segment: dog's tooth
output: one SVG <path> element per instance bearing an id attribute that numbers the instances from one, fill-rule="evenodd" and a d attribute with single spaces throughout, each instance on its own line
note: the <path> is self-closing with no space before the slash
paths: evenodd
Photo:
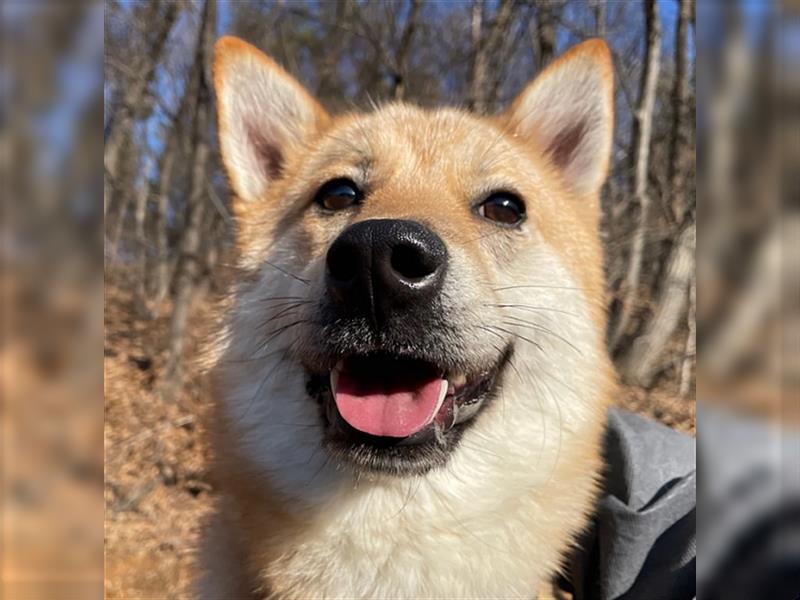
<path id="1" fill-rule="evenodd" d="M 455 387 L 463 386 L 466 382 L 466 377 L 463 373 L 459 373 L 452 377 L 452 382 Z"/>
<path id="2" fill-rule="evenodd" d="M 436 407 L 436 412 L 438 412 L 442 405 L 445 398 L 447 394 L 449 385 L 448 380 L 442 378 L 442 383 L 440 388 L 439 395 Z"/>
<path id="3" fill-rule="evenodd" d="M 341 363 L 340 363 L 330 371 L 330 385 L 332 394 L 335 396 L 337 386 L 340 372 L 340 368 Z"/>

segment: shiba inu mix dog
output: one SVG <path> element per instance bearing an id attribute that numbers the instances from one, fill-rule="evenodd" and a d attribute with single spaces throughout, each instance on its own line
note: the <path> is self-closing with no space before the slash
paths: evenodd
<path id="1" fill-rule="evenodd" d="M 600 188 L 606 175 L 612 137 L 612 68 L 607 45 L 594 39 L 572 49 L 538 75 L 503 115 L 487 118 L 454 109 L 425 110 L 405 104 L 388 104 L 366 114 L 329 115 L 289 74 L 252 46 L 229 36 L 217 42 L 214 67 L 221 151 L 235 196 L 241 274 L 226 308 L 227 324 L 213 351 L 215 474 L 220 492 L 218 508 L 205 536 L 198 587 L 202 598 L 374 598 L 533 597 L 553 572 L 591 513 L 601 466 L 600 447 L 605 411 L 615 381 L 604 347 L 604 290 L 598 224 Z"/>

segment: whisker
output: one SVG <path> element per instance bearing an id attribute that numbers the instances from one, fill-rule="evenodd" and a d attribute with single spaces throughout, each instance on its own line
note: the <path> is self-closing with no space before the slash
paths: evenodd
<path id="1" fill-rule="evenodd" d="M 529 328 L 554 337 L 558 339 L 567 345 L 580 355 L 583 355 L 579 349 L 565 338 L 545 327 L 520 318 L 509 315 L 507 315 L 507 318 L 517 321 L 516 325 Z M 514 327 L 515 323 L 506 321 L 505 324 Z"/>
<path id="2" fill-rule="evenodd" d="M 421 486 L 421 478 L 417 477 L 417 484 L 412 493 L 411 490 L 411 486 L 409 486 L 409 491 L 410 493 L 406 495 L 406 499 L 400 509 L 393 515 L 386 520 L 391 520 L 399 516 L 405 509 L 418 492 Z"/>
<path id="3" fill-rule="evenodd" d="M 256 427 L 259 431 L 263 430 L 279 428 L 291 428 L 314 429 L 320 427 L 314 423 L 277 423 L 271 422 L 266 424 L 259 423 L 256 425 L 254 425 L 254 430 Z M 247 415 L 243 415 L 242 419 L 243 417 Z"/>
<path id="4" fill-rule="evenodd" d="M 264 387 L 269 379 L 275 372 L 280 365 L 287 360 L 286 356 L 281 357 L 260 382 L 256 390 L 248 402 L 246 409 L 236 421 L 236 425 L 240 425 L 249 414 L 251 409 L 255 402 L 257 397 L 259 397 L 263 391 Z"/>
<path id="5" fill-rule="evenodd" d="M 528 338 L 517 333 L 503 328 L 495 325 L 488 326 L 493 329 L 496 329 L 510 335 L 527 342 L 531 344 L 540 350 L 543 350 L 542 346 L 538 343 Z"/>
<path id="6" fill-rule="evenodd" d="M 320 450 L 322 450 L 322 445 L 318 444 L 307 460 L 303 465 L 307 467 Z"/>
<path id="7" fill-rule="evenodd" d="M 299 276 L 267 260 L 263 260 L 262 262 L 267 265 L 274 268 L 284 274 L 291 277 L 296 280 L 306 285 L 310 285 L 310 281 Z"/>
<path id="8" fill-rule="evenodd" d="M 310 303 L 312 301 L 307 300 L 301 296 L 272 296 L 274 297 L 258 298 L 257 301 L 259 303 L 266 303 L 272 301 L 289 300 L 304 301 Z"/>
<path id="9" fill-rule="evenodd" d="M 285 307 L 277 313 L 271 316 L 267 321 L 262 324 L 262 327 L 278 319 L 282 316 L 284 316 L 293 312 L 304 304 L 302 303 L 289 303 L 289 305 L 279 305 Z"/>
<path id="10" fill-rule="evenodd" d="M 479 454 L 484 455 L 491 457 L 500 461 L 504 461 L 508 458 L 488 449 L 486 446 L 480 446 L 473 444 L 467 443 L 462 440 L 459 443 L 460 446 L 466 449 L 470 450 Z"/>
<path id="11" fill-rule="evenodd" d="M 543 380 L 538 381 L 543 385 L 548 393 L 547 396 L 549 396 L 555 405 L 558 415 L 559 426 L 558 427 L 558 445 L 555 460 L 549 476 L 547 482 L 549 484 L 555 474 L 562 450 L 563 438 L 563 415 L 560 402 L 556 398 L 551 389 Z M 544 374 L 550 376 L 545 370 Z"/>
<path id="12" fill-rule="evenodd" d="M 531 312 L 546 311 L 564 314 L 578 318 L 577 314 L 571 312 L 556 308 L 522 304 L 498 303 L 490 303 L 484 305 L 501 308 L 511 308 L 521 310 L 526 310 Z"/>
<path id="13" fill-rule="evenodd" d="M 309 481 L 307 482 L 306 487 L 310 486 L 324 469 L 328 466 L 331 458 L 330 454 L 326 453 L 326 457 L 324 462 L 320 466 Z"/>
<path id="14" fill-rule="evenodd" d="M 227 359 L 219 361 L 222 364 L 243 364 L 252 362 L 256 362 L 261 360 L 265 360 L 271 357 L 280 352 L 284 352 L 286 350 L 280 347 L 279 349 L 261 356 L 252 356 L 248 358 L 238 359 Z"/>
<path id="15" fill-rule="evenodd" d="M 273 313 L 270 319 L 274 318 L 274 315 L 280 313 L 281 309 L 285 309 L 287 307 L 298 307 L 304 305 L 304 303 L 300 301 L 290 301 L 286 302 L 282 302 L 271 306 L 268 308 L 277 312 L 278 313 Z"/>
<path id="16" fill-rule="evenodd" d="M 586 291 L 585 288 L 578 287 L 562 286 L 545 285 L 521 285 L 507 286 L 496 288 L 492 290 L 496 292 L 509 290 L 520 289 L 557 289 L 579 291 Z"/>
<path id="17" fill-rule="evenodd" d="M 491 329 L 489 326 L 477 325 L 478 328 L 494 335 L 500 339 L 504 342 L 506 341 L 504 337 Z"/>
<path id="18" fill-rule="evenodd" d="M 540 373 L 550 378 L 551 381 L 560 385 L 565 389 L 575 396 L 579 396 L 578 392 L 574 388 L 552 374 L 547 371 L 541 371 Z"/>
<path id="19" fill-rule="evenodd" d="M 280 327 L 273 331 L 268 333 L 268 337 L 262 342 L 259 345 L 257 350 L 259 351 L 262 349 L 267 347 L 271 341 L 281 334 L 295 326 L 304 323 L 311 322 L 307 319 L 301 319 Z"/>
<path id="20" fill-rule="evenodd" d="M 538 454 L 537 469 L 542 459 L 547 438 L 547 421 L 544 404 L 540 394 L 534 394 L 540 411 L 542 427 L 542 438 Z M 511 358 L 509 358 L 509 366 L 511 366 L 517 375 L 522 385 L 525 385 L 526 381 L 522 376 Z"/>

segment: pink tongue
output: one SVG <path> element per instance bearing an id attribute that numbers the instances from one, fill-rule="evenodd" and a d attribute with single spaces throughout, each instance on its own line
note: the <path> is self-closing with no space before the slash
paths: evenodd
<path id="1" fill-rule="evenodd" d="M 435 417 L 438 407 L 439 394 L 444 380 L 429 373 L 423 374 L 406 373 L 401 377 L 383 377 L 357 376 L 344 369 L 340 374 L 336 388 L 335 401 L 339 412 L 346 422 L 354 428 L 370 435 L 401 438 L 410 436 L 427 426 Z"/>

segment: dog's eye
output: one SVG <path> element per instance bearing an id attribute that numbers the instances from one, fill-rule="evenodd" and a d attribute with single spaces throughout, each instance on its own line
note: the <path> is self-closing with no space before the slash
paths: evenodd
<path id="1" fill-rule="evenodd" d="M 525 213 L 525 206 L 521 199 L 511 193 L 505 192 L 500 192 L 490 195 L 478 208 L 478 213 L 483 217 L 489 220 L 505 225 L 515 225 L 520 223 L 524 219 Z"/>
<path id="2" fill-rule="evenodd" d="M 315 197 L 315 202 L 324 208 L 331 211 L 338 211 L 349 207 L 360 201 L 362 194 L 356 184 L 347 179 L 335 179 L 324 184 L 317 193 Z"/>

